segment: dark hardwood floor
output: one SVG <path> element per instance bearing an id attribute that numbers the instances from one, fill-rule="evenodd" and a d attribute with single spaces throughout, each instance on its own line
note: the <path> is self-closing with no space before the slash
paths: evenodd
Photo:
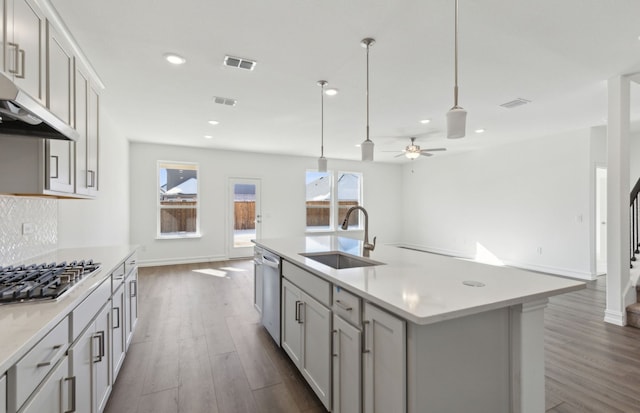
<path id="1" fill-rule="evenodd" d="M 258 314 L 252 306 L 253 283 L 253 262 L 237 261 L 141 268 L 139 277 L 140 305 L 139 322 L 128 354 L 105 411 L 109 413 L 147 412 L 160 413 L 227 413 L 240 412 L 255 413 L 324 412 L 323 407 L 283 351 L 276 346 L 259 322 Z M 560 413 L 593 412 L 640 412 L 640 330 L 607 325 L 602 321 L 604 309 L 604 278 L 589 284 L 588 289 L 551 299 L 545 314 L 545 328 L 547 412 Z"/>

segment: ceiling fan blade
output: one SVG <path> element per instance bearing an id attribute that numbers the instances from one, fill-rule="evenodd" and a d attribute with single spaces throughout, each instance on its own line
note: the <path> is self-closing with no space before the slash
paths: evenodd
<path id="1" fill-rule="evenodd" d="M 422 149 L 421 152 L 430 152 L 441 151 L 445 151 L 448 149 L 444 148 L 433 148 L 429 149 Z"/>
<path id="2" fill-rule="evenodd" d="M 393 151 L 387 150 L 385 151 L 379 151 L 381 152 L 396 153 L 403 153 L 406 151 L 401 151 L 395 150 Z"/>
<path id="3" fill-rule="evenodd" d="M 423 156 L 429 157 L 434 155 L 433 154 L 426 152 L 421 152 L 420 155 Z"/>
<path id="4" fill-rule="evenodd" d="M 394 156 L 394 158 L 396 158 L 400 157 L 405 156 L 405 155 L 404 151 L 403 153 L 401 153 L 397 155 Z"/>

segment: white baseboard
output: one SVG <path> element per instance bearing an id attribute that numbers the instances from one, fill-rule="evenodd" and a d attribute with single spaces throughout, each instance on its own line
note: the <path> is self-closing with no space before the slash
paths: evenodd
<path id="1" fill-rule="evenodd" d="M 626 313 L 621 313 L 617 311 L 609 310 L 605 310 L 605 314 L 604 321 L 608 323 L 620 326 L 625 326 L 626 324 Z"/>
<path id="2" fill-rule="evenodd" d="M 138 259 L 138 267 L 164 266 L 168 265 L 187 264 L 208 262 L 212 262 L 225 261 L 230 259 L 226 256 L 202 256 L 198 257 L 187 257 L 155 259 L 148 259 L 146 260 Z"/>

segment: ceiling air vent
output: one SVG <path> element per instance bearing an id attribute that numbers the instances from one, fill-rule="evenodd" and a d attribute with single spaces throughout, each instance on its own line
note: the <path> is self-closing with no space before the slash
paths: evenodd
<path id="1" fill-rule="evenodd" d="M 236 106 L 237 102 L 237 100 L 230 98 L 219 97 L 215 96 L 213 99 L 215 103 L 230 106 Z"/>
<path id="2" fill-rule="evenodd" d="M 224 60 L 224 65 L 226 66 L 233 67 L 241 69 L 250 70 L 254 69 L 257 62 L 252 60 L 243 58 L 235 57 L 227 55 Z"/>
<path id="3" fill-rule="evenodd" d="M 516 99 L 502 104 L 499 106 L 510 109 L 524 105 L 531 102 L 531 101 L 526 99 L 520 98 Z"/>

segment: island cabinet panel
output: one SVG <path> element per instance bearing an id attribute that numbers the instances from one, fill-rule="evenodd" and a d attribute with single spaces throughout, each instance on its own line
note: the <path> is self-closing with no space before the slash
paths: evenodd
<path id="1" fill-rule="evenodd" d="M 288 280 L 283 278 L 282 289 L 281 333 L 282 337 L 282 346 L 327 409 L 331 410 L 331 311 Z"/>
<path id="2" fill-rule="evenodd" d="M 334 312 L 333 319 L 333 381 L 332 385 L 333 395 L 333 413 L 358 413 L 362 411 L 362 395 L 361 352 L 362 348 L 361 335 L 361 330 L 346 322 L 343 318 L 338 316 Z"/>
<path id="3" fill-rule="evenodd" d="M 442 322 L 422 326 L 410 323 L 407 332 L 409 413 L 416 413 L 430 411 L 444 413 L 470 412 L 479 413 L 510 413 L 511 370 L 510 325 L 509 307 Z M 544 364 L 539 368 L 544 369 Z"/>
<path id="4" fill-rule="evenodd" d="M 396 412 L 401 413 L 406 412 L 407 379 L 406 370 L 407 363 L 406 352 L 406 321 L 392 315 L 367 302 L 364 306 L 363 321 L 363 353 L 363 379 L 364 387 L 363 391 L 364 413 Z"/>
<path id="5" fill-rule="evenodd" d="M 286 279 L 282 282 L 282 312 L 281 316 L 282 320 L 281 325 L 282 347 L 292 360 L 297 367 L 300 364 L 302 345 L 301 346 L 302 334 L 302 328 L 299 319 L 299 315 L 301 300 L 301 291 Z"/>

